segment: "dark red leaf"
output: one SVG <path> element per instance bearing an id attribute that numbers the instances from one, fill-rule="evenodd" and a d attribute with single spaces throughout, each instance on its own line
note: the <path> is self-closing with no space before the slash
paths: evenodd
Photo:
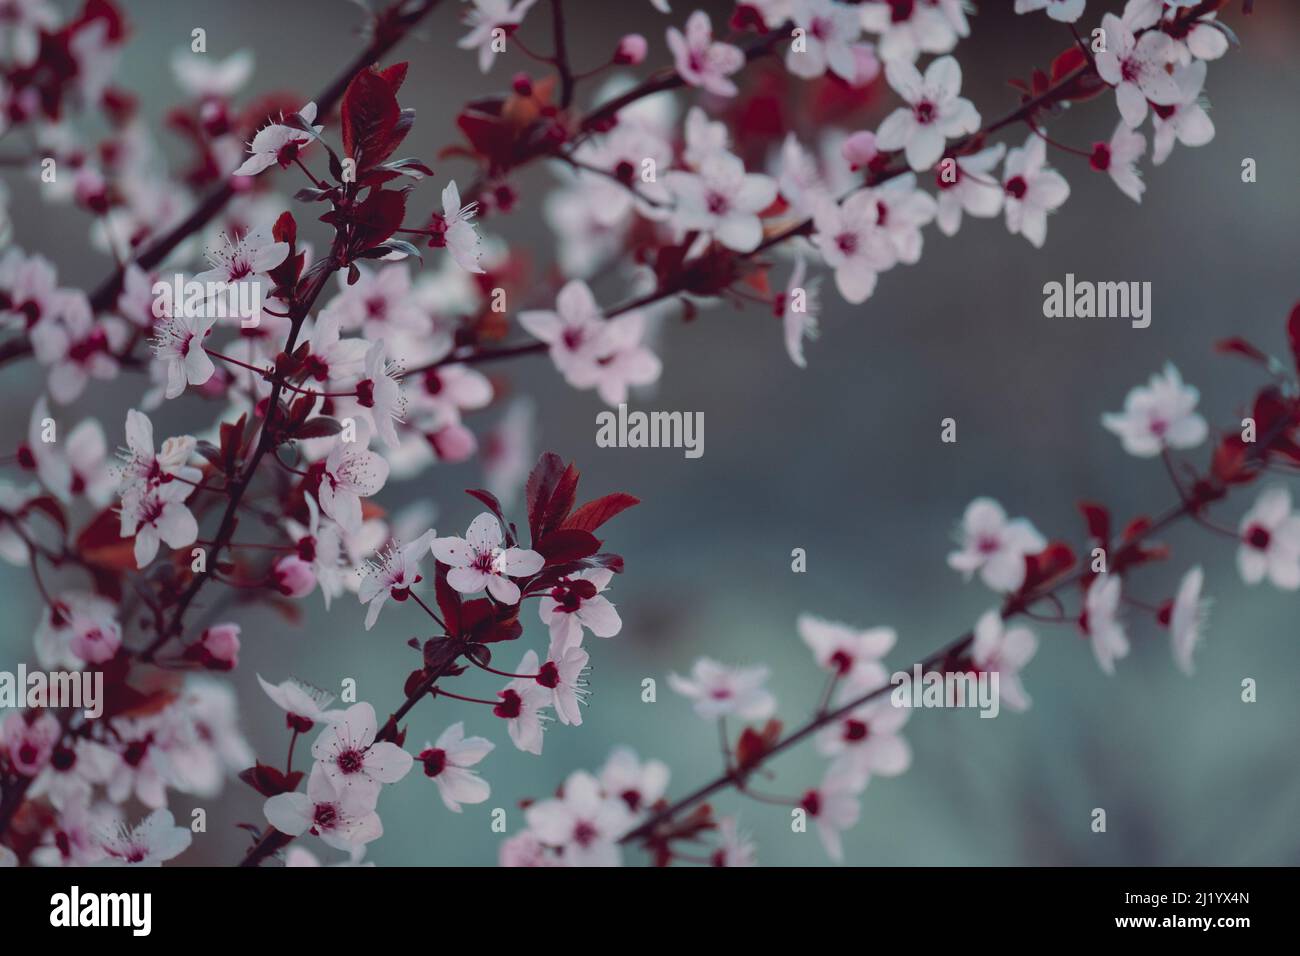
<path id="1" fill-rule="evenodd" d="M 623 511 L 640 503 L 639 499 L 629 494 L 619 492 L 608 495 L 585 504 L 572 513 L 564 523 L 562 528 L 593 531 L 612 518 Z"/>
<path id="2" fill-rule="evenodd" d="M 1232 337 L 1215 343 L 1214 350 L 1222 354 L 1237 354 L 1264 365 L 1268 365 L 1269 357 L 1242 337 Z"/>
<path id="3" fill-rule="evenodd" d="M 1294 364 L 1300 370 L 1300 303 L 1297 303 L 1292 309 L 1288 318 L 1287 327 L 1288 342 L 1290 346 Z"/>
<path id="4" fill-rule="evenodd" d="M 565 468 L 563 460 L 556 454 L 548 452 L 542 455 L 528 477 L 525 491 L 531 540 L 535 542 L 540 538 L 544 509 L 549 502 L 554 488 Z"/>
<path id="5" fill-rule="evenodd" d="M 342 135 L 345 154 L 355 160 L 358 171 L 370 168 L 382 162 L 392 153 L 400 141 L 394 134 L 401 113 L 393 88 L 388 81 L 372 68 L 357 73 L 349 84 L 341 104 Z"/>
<path id="6" fill-rule="evenodd" d="M 602 542 L 588 531 L 576 529 L 560 529 L 548 534 L 538 542 L 534 542 L 534 549 L 544 557 L 549 565 L 581 560 L 597 553 Z"/>
<path id="7" fill-rule="evenodd" d="M 1094 539 L 1103 543 L 1108 542 L 1110 537 L 1110 516 L 1108 510 L 1102 505 L 1087 501 L 1079 501 L 1078 507 L 1085 520 L 1089 535 Z"/>
<path id="8" fill-rule="evenodd" d="M 1054 579 L 1070 569 L 1075 564 L 1075 555 L 1071 548 L 1063 542 L 1051 541 L 1043 551 L 1033 555 L 1026 556 L 1026 577 L 1020 593 L 1027 593 Z"/>

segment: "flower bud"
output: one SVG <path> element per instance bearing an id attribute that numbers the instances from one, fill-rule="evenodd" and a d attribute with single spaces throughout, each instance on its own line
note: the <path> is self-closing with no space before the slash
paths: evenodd
<path id="1" fill-rule="evenodd" d="M 638 65 L 644 61 L 647 53 L 647 42 L 644 36 L 637 34 L 627 34 L 620 39 L 614 58 L 614 62 L 621 65 Z"/>
<path id="2" fill-rule="evenodd" d="M 841 152 L 843 157 L 849 164 L 852 170 L 856 171 L 867 166 L 877 154 L 877 149 L 875 143 L 875 135 L 869 131 L 859 131 L 850 135 L 841 146 Z"/>
<path id="3" fill-rule="evenodd" d="M 200 643 L 204 656 L 205 664 L 210 668 L 216 670 L 230 670 L 237 666 L 240 647 L 240 626 L 233 623 L 227 623 L 212 626 L 203 632 Z"/>
<path id="4" fill-rule="evenodd" d="M 288 555 L 278 559 L 274 564 L 273 571 L 276 587 L 286 596 L 292 598 L 304 597 L 312 592 L 316 584 L 316 579 L 312 566 L 296 555 Z"/>

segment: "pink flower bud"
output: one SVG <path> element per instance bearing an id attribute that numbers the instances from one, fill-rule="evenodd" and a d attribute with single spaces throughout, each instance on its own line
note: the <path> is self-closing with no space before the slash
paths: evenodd
<path id="1" fill-rule="evenodd" d="M 277 559 L 273 567 L 273 573 L 277 587 L 285 595 L 292 598 L 304 597 L 312 592 L 316 585 L 316 578 L 312 566 L 295 554 Z"/>
<path id="2" fill-rule="evenodd" d="M 647 42 L 644 36 L 637 34 L 626 34 L 619 42 L 614 58 L 615 63 L 626 65 L 637 65 L 643 62 L 647 53 Z"/>
<path id="3" fill-rule="evenodd" d="M 514 77 L 512 81 L 512 88 L 517 95 L 526 97 L 532 95 L 533 89 L 531 78 L 525 72 L 519 72 Z"/>
<path id="4" fill-rule="evenodd" d="M 852 170 L 856 171 L 867 166 L 876 155 L 878 151 L 875 144 L 875 135 L 869 131 L 859 131 L 850 135 L 841 146 L 841 152 L 844 159 L 849 163 Z"/>
<path id="5" fill-rule="evenodd" d="M 439 459 L 446 462 L 455 463 L 467 460 L 476 451 L 477 443 L 474 434 L 459 423 L 447 426 L 427 437 Z"/>
<path id="6" fill-rule="evenodd" d="M 213 626 L 205 630 L 201 638 L 201 647 L 205 653 L 206 665 L 215 670 L 230 670 L 237 666 L 240 647 L 240 628 L 238 624 L 226 623 Z"/>

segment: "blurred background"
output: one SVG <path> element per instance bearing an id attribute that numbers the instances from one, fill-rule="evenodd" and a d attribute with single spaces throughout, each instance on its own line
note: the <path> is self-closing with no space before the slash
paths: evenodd
<path id="1" fill-rule="evenodd" d="M 689 461 L 676 449 L 596 449 L 597 396 L 568 389 L 543 358 L 491 369 L 511 391 L 536 399 L 539 447 L 578 461 L 582 499 L 625 489 L 645 502 L 607 527 L 608 545 L 628 560 L 611 593 L 625 624 L 615 640 L 590 639 L 594 691 L 582 728 L 552 726 L 541 759 L 514 750 L 498 721 L 468 703 L 424 702 L 412 714 L 408 741 L 418 745 L 457 719 L 499 745 L 479 768 L 494 788 L 490 801 L 453 816 L 419 775 L 385 792 L 380 808 L 388 833 L 367 855 L 381 865 L 490 865 L 497 858 L 490 809 L 507 807 L 511 832 L 523 824 L 517 801 L 550 795 L 571 769 L 597 769 L 618 742 L 669 763 L 676 797 L 719 771 L 716 735 L 666 684 L 701 654 L 736 664 L 766 664 L 788 726 L 814 709 L 823 681 L 793 626 L 800 611 L 900 633 L 888 663 L 899 670 L 967 629 L 994 598 L 946 568 L 954 528 L 970 498 L 988 494 L 1050 536 L 1083 543 L 1077 499 L 1101 500 L 1122 517 L 1161 510 L 1175 499 L 1159 463 L 1128 457 L 1098 419 L 1169 360 L 1198 388 L 1211 427 L 1232 427 L 1261 379 L 1255 367 L 1211 353 L 1213 341 L 1234 334 L 1285 356 L 1284 317 L 1300 296 L 1300 191 L 1295 186 L 1300 145 L 1300 8 L 1263 1 L 1250 19 L 1233 2 L 1223 17 L 1243 42 L 1210 68 L 1206 86 L 1217 134 L 1203 149 L 1177 147 L 1163 167 L 1142 166 L 1149 186 L 1139 207 L 1077 156 L 1053 155 L 1073 190 L 1039 252 L 996 220 L 969 220 L 952 240 L 927 227 L 922 262 L 890 271 L 864 306 L 846 306 L 826 281 L 821 339 L 808 345 L 808 370 L 791 365 L 770 312 L 713 308 L 688 325 L 670 317 L 659 340 L 665 373 L 640 408 L 704 412 L 705 456 Z M 1300 597 L 1240 583 L 1230 541 L 1182 527 L 1167 535 L 1175 559 L 1136 573 L 1125 589 L 1154 604 L 1169 596 L 1186 567 L 1200 562 L 1215 605 L 1193 679 L 1175 670 L 1166 633 L 1134 617 L 1131 654 L 1108 679 L 1074 629 L 1039 626 L 1040 650 L 1025 675 L 1033 710 L 986 721 L 969 712 L 919 711 L 906 727 L 915 765 L 900 779 L 875 778 L 864 795 L 862 821 L 845 838 L 853 865 L 1083 864 L 1294 864 L 1300 861 L 1298 730 L 1300 726 Z M 273 89 L 312 93 L 359 47 L 357 7 L 344 1 L 125 2 L 134 32 L 118 78 L 159 122 L 177 96 L 168 59 L 201 25 L 213 57 L 250 47 L 258 66 L 244 97 Z M 252 747 L 277 761 L 284 748 L 283 720 L 253 679 L 293 674 L 328 687 L 349 676 L 382 714 L 412 666 L 413 618 L 389 611 L 367 634 L 360 605 L 348 597 L 327 617 L 314 594 L 299 629 L 270 616 L 245 615 L 242 664 L 233 677 Z M 504 88 L 515 71 L 537 66 L 513 52 L 482 76 L 472 53 L 455 49 L 461 4 L 448 2 L 392 57 L 412 62 L 401 102 L 419 113 L 403 153 L 428 158 L 460 138 L 452 122 L 459 103 Z M 1067 29 L 1041 15 L 1011 17 L 1010 2 L 984 2 L 957 51 L 969 95 L 987 120 L 1017 105 L 1005 80 L 1044 65 L 1071 41 Z M 16 244 L 55 259 L 63 283 L 93 286 L 112 266 L 88 246 L 81 212 L 45 205 L 8 169 Z M 570 2 L 571 47 L 578 64 L 602 62 L 624 32 L 643 32 L 651 44 L 641 75 L 668 62 L 663 28 L 684 23 L 690 3 L 665 18 L 645 2 Z M 1154 321 L 1141 331 L 1120 320 L 1044 319 L 1041 287 L 1070 273 L 1082 279 L 1151 281 Z M 762 865 L 820 865 L 827 861 L 814 833 L 791 834 L 787 812 L 727 795 L 714 804 L 755 834 Z M 460 533 L 480 508 L 460 490 L 482 484 L 473 462 L 385 488 L 384 505 L 432 500 L 440 533 Z M 246 846 L 235 821 L 261 822 L 260 798 L 235 780 L 209 809 L 209 831 L 182 859 L 188 863 L 230 864 Z M 518 177 L 520 209 L 487 225 L 529 252 L 542 285 L 555 247 L 539 208 L 555 177 L 541 168 Z M 0 668 L 29 659 L 38 610 L 25 572 L 5 568 L 0 587 L 9 626 L 0 631 Z M 40 379 L 32 363 L 3 369 L 0 448 L 20 442 Z M 1052 136 L 1081 147 L 1109 137 L 1118 115 L 1110 95 L 1075 108 L 1052 125 Z M 95 413 L 114 444 L 141 383 L 127 378 L 72 407 L 71 419 Z M 767 791 L 797 794 L 820 779 L 824 761 L 807 745 L 777 760 Z M 189 396 L 158 412 L 160 434 L 202 428 L 213 411 Z M 432 208 L 445 177 L 473 178 L 463 161 L 447 160 L 417 194 Z M 523 27 L 532 48 L 550 49 L 542 4 Z M 888 90 L 848 128 L 874 128 L 890 106 Z M 529 608 L 524 641 L 543 648 L 546 633 Z M 493 693 L 499 682 L 469 675 L 457 691 Z M 603 302 L 621 301 L 627 286 L 612 282 L 596 290 Z M 939 442 L 941 418 L 957 419 L 958 443 Z M 809 113 L 793 109 L 784 119 L 807 139 Z M 1221 507 L 1219 522 L 1236 526 L 1245 500 Z M 1092 808 L 1107 809 L 1108 833 L 1090 832 Z M 791 549 L 807 549 L 808 572 L 791 573 Z M 658 681 L 658 703 L 640 702 L 644 677 Z M 1241 703 L 1240 682 L 1258 681 L 1258 703 Z M 1242 158 L 1257 160 L 1258 182 L 1241 183 Z M 1085 25 L 1122 4 L 1091 2 Z M 500 417 L 496 407 L 468 420 L 475 429 Z M 704 3 L 720 25 L 731 4 Z M 515 647 L 495 662 L 513 667 Z"/>

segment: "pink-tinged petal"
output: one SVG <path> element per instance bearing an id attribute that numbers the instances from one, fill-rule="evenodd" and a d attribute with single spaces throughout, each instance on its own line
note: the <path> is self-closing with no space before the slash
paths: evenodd
<path id="1" fill-rule="evenodd" d="M 299 836 L 309 828 L 313 806 L 307 795 L 300 793 L 283 793 L 272 797 L 266 801 L 263 808 L 266 819 L 276 830 L 291 836 Z"/>
<path id="2" fill-rule="evenodd" d="M 503 541 L 503 533 L 498 519 L 489 512 L 483 512 L 473 520 L 466 534 L 466 539 L 471 549 L 478 553 L 491 552 L 499 548 Z"/>
<path id="3" fill-rule="evenodd" d="M 499 560 L 500 568 L 508 575 L 514 577 L 525 577 L 536 573 L 541 570 L 545 563 L 544 557 L 535 551 L 519 548 L 511 548 L 504 551 Z"/>
<path id="4" fill-rule="evenodd" d="M 379 742 L 372 744 L 365 757 L 365 768 L 368 775 L 385 783 L 394 783 L 405 777 L 413 765 L 413 757 L 402 748 L 390 742 Z"/>
<path id="5" fill-rule="evenodd" d="M 483 590 L 494 577 L 480 570 L 466 567 L 454 567 L 448 571 L 447 579 L 449 584 L 458 592 L 464 594 L 472 594 Z"/>
<path id="6" fill-rule="evenodd" d="M 453 568 L 460 567 L 465 567 L 470 564 L 473 559 L 473 553 L 467 541 L 458 537 L 450 536 L 435 539 L 431 544 L 430 550 L 435 559 Z"/>
<path id="7" fill-rule="evenodd" d="M 489 575 L 487 583 L 487 591 L 500 602 L 507 605 L 513 605 L 518 603 L 520 599 L 520 590 L 516 584 L 508 579 L 499 575 Z"/>

